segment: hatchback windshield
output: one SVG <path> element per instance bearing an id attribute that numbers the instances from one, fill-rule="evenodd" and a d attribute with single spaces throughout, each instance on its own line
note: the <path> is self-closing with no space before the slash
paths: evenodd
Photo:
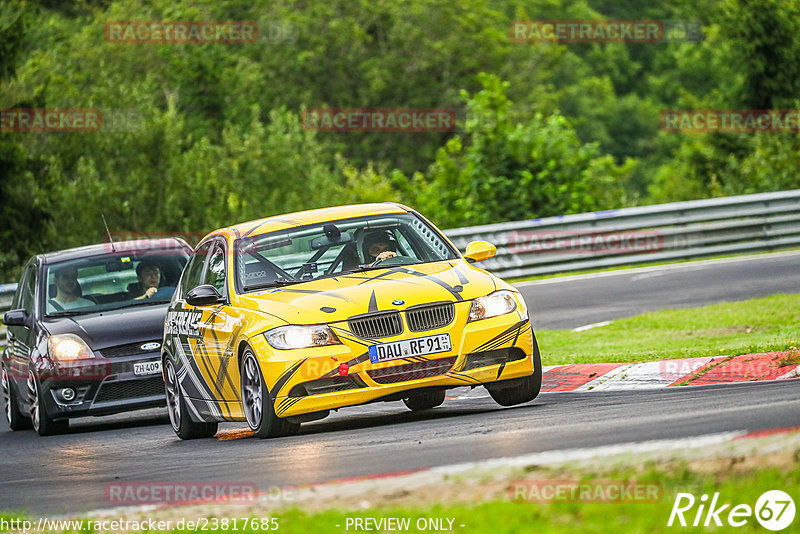
<path id="1" fill-rule="evenodd" d="M 457 254 L 438 232 L 414 214 L 404 213 L 346 219 L 296 228 L 237 240 L 236 249 L 238 286 L 244 291 L 311 280 L 345 272 L 457 259 Z"/>
<path id="2" fill-rule="evenodd" d="M 84 314 L 107 310 L 135 306 L 168 303 L 188 257 L 184 251 L 170 250 L 166 251 L 154 251 L 144 254 L 107 255 L 55 263 L 46 266 L 45 279 L 45 315 L 50 316 Z"/>

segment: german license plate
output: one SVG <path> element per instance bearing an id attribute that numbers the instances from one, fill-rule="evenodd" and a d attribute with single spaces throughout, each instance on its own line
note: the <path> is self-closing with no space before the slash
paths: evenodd
<path id="1" fill-rule="evenodd" d="M 138 376 L 159 374 L 162 370 L 161 361 L 156 360 L 153 361 L 134 363 L 134 374 Z"/>
<path id="2" fill-rule="evenodd" d="M 393 342 L 375 345 L 369 347 L 369 355 L 372 363 L 378 363 L 396 359 L 411 357 L 450 351 L 451 345 L 449 334 L 439 334 L 437 335 L 429 336 Z"/>

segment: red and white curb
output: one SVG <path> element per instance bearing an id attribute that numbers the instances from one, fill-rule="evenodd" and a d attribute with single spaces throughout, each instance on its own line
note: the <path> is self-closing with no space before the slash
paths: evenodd
<path id="1" fill-rule="evenodd" d="M 800 377 L 799 364 L 780 365 L 788 358 L 797 355 L 797 350 L 745 355 L 677 359 L 639 363 L 602 363 L 544 366 L 542 392 L 609 390 L 660 388 L 684 385 L 703 385 L 738 382 L 780 380 Z"/>

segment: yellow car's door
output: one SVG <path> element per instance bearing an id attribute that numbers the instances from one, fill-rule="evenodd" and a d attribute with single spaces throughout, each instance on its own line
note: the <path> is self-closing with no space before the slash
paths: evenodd
<path id="1" fill-rule="evenodd" d="M 217 400 L 230 405 L 222 409 L 224 414 L 229 416 L 238 410 L 230 404 L 238 404 L 240 397 L 239 370 L 237 366 L 235 341 L 240 322 L 230 312 L 228 287 L 226 282 L 227 264 L 226 260 L 227 246 L 223 238 L 216 238 L 211 246 L 203 277 L 203 284 L 210 285 L 216 289 L 222 297 L 222 302 L 196 308 L 202 312 L 198 327 L 203 345 L 199 352 L 204 362 L 197 362 L 212 392 L 218 396 Z"/>

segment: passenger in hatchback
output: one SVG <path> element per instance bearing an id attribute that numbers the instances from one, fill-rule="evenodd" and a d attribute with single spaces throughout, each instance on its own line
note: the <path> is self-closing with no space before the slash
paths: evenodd
<path id="1" fill-rule="evenodd" d="M 171 294 L 174 290 L 174 286 L 159 287 L 161 283 L 161 269 L 153 260 L 144 259 L 138 265 L 136 270 L 138 282 L 129 286 L 129 293 L 134 300 L 150 299 L 155 295 L 161 296 L 167 294 Z"/>

